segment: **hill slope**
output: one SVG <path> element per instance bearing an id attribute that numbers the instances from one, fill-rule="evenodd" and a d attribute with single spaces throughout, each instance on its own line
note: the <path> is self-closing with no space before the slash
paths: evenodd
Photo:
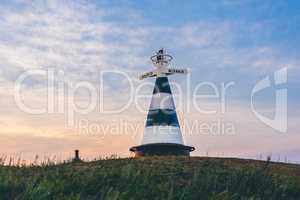
<path id="1" fill-rule="evenodd" d="M 298 165 L 264 162 L 260 161 L 237 159 L 224 158 L 174 157 L 150 157 L 152 158 L 129 159 L 119 159 L 103 160 L 85 163 L 70 163 L 53 166 L 35 167 L 8 167 L 0 166 L 0 199 L 119 199 L 202 199 L 294 199 L 300 199 L 300 166 Z"/>

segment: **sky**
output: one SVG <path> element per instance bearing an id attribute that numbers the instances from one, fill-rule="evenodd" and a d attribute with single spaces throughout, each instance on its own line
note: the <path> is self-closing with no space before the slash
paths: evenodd
<path id="1" fill-rule="evenodd" d="M 167 52 L 173 56 L 172 66 L 191 69 L 188 76 L 174 75 L 169 77 L 171 83 L 185 144 L 195 146 L 192 156 L 214 156 L 264 159 L 269 155 L 276 161 L 300 162 L 299 90 L 300 64 L 299 52 L 300 48 L 300 2 L 289 0 L 270 1 L 247 0 L 189 1 L 185 2 L 166 0 L 156 1 L 60 0 L 31 1 L 21 0 L 2 0 L 0 8 L 0 156 L 20 157 L 25 160 L 33 159 L 37 154 L 42 158 L 65 159 L 73 155 L 73 149 L 80 149 L 82 156 L 87 159 L 116 155 L 123 157 L 133 156 L 128 149 L 132 146 L 140 144 L 153 88 L 154 79 L 138 80 L 140 74 L 154 69 L 149 58 L 160 48 L 165 48 Z M 254 94 L 254 88 L 258 87 L 261 80 L 268 80 L 271 84 Z M 274 85 L 279 80 L 284 84 Z M 40 111 L 35 114 L 29 110 Z"/>

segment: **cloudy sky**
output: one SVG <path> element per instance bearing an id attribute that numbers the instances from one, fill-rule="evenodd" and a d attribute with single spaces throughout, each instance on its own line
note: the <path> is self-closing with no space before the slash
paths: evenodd
<path id="1" fill-rule="evenodd" d="M 197 147 L 192 155 L 197 156 L 203 155 L 254 158 L 263 158 L 270 154 L 274 160 L 300 162 L 300 130 L 299 121 L 300 59 L 299 55 L 300 45 L 300 4 L 294 1 L 223 0 L 215 1 L 190 1 L 184 4 L 180 1 L 108 1 L 50 0 L 46 1 L 2 0 L 0 8 L 0 156 L 7 155 L 31 159 L 37 154 L 43 157 L 55 156 L 60 159 L 68 158 L 75 149 L 80 149 L 84 157 L 89 159 L 114 154 L 122 156 L 130 156 L 129 147 L 140 144 L 150 100 L 154 79 L 137 80 L 139 74 L 154 69 L 149 59 L 159 48 L 165 48 L 174 58 L 171 65 L 183 68 L 190 68 L 191 72 L 188 76 L 176 75 L 170 77 L 171 82 L 185 143 Z M 253 89 L 267 77 L 271 84 L 254 94 Z M 287 91 L 287 106 L 278 99 L 280 91 Z M 278 76 L 283 84 L 275 85 Z M 278 115 L 280 120 L 273 123 Z M 286 118 L 287 124 L 286 128 L 283 122 Z M 253 99 L 251 108 L 251 96 L 253 92 Z"/>

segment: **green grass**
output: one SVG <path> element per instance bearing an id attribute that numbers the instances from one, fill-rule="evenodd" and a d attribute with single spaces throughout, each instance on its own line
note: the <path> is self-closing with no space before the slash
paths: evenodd
<path id="1" fill-rule="evenodd" d="M 0 166 L 0 200 L 23 199 L 29 200 L 32 199 L 62 199 L 106 199 L 110 200 L 121 199 L 136 199 L 140 200 L 149 199 L 153 200 L 158 199 L 166 200 L 171 199 L 193 199 L 197 200 L 214 199 L 226 200 L 243 199 L 300 199 L 300 166 L 296 165 L 237 159 L 187 157 L 148 157 L 150 158 L 128 159 L 116 159 L 102 160 L 85 163 L 69 163 L 57 165 L 32 166 L 28 167 L 24 166 L 17 167 L 7 166 Z"/>

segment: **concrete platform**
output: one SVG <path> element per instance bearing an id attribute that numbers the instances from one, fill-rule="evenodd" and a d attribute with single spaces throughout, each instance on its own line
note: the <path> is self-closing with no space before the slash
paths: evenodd
<path id="1" fill-rule="evenodd" d="M 165 156 L 170 155 L 170 156 L 174 155 L 179 156 L 189 156 L 191 152 L 195 150 L 195 148 L 190 146 L 180 145 L 182 144 L 166 143 L 157 143 L 153 144 L 146 144 L 138 146 L 131 147 L 130 150 L 130 151 L 135 153 L 135 157 L 150 156 Z"/>

